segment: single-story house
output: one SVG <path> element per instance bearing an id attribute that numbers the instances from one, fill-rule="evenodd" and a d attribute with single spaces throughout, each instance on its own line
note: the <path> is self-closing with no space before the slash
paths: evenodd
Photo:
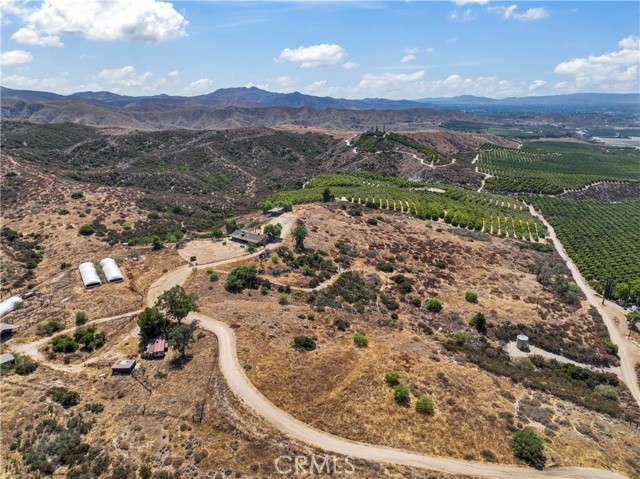
<path id="1" fill-rule="evenodd" d="M 7 334 L 11 334 L 15 332 L 18 328 L 18 326 L 6 323 L 4 323 L 0 322 L 0 336 Z"/>
<path id="2" fill-rule="evenodd" d="M 0 355 L 0 366 L 2 366 L 6 364 L 14 363 L 15 361 L 15 357 L 10 353 L 6 353 L 8 354 L 4 354 Z"/>
<path id="3" fill-rule="evenodd" d="M 120 360 L 115 363 L 112 367 L 112 374 L 130 374 L 134 369 L 136 365 L 136 359 L 126 359 L 124 360 Z"/>
<path id="4" fill-rule="evenodd" d="M 270 240 L 268 235 L 263 234 L 246 230 L 235 230 L 231 235 L 231 240 L 245 244 L 252 242 L 258 246 L 264 246 L 269 243 Z"/>
<path id="5" fill-rule="evenodd" d="M 271 209 L 266 212 L 271 216 L 278 216 L 282 214 L 284 210 L 284 208 L 282 207 L 274 207 Z"/>
<path id="6" fill-rule="evenodd" d="M 162 358 L 165 356 L 165 352 L 168 350 L 168 343 L 164 337 L 158 337 L 153 340 L 149 341 L 146 348 L 146 353 L 149 358 Z"/>

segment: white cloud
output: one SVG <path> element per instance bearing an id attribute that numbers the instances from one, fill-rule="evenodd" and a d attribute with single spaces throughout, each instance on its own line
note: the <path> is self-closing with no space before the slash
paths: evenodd
<path id="1" fill-rule="evenodd" d="M 26 23 L 26 28 L 37 35 L 29 33 L 27 38 L 46 38 L 47 45 L 56 45 L 55 38 L 59 35 L 80 35 L 92 40 L 107 40 L 156 42 L 168 40 L 186 35 L 185 29 L 189 22 L 167 2 L 152 0 L 45 0 L 41 3 L 19 2 L 9 2 L 13 7 L 10 12 Z M 26 32 L 20 35 L 27 36 Z"/>
<path id="2" fill-rule="evenodd" d="M 167 76 L 174 78 L 180 76 L 180 72 L 181 71 L 175 70 L 168 73 Z"/>
<path id="3" fill-rule="evenodd" d="M 427 47 L 425 51 L 428 53 L 433 53 L 434 49 L 431 47 Z"/>
<path id="4" fill-rule="evenodd" d="M 378 75 L 372 74 L 365 74 L 359 83 L 358 87 L 359 89 L 380 94 L 390 90 L 396 89 L 404 84 L 413 83 L 421 79 L 425 74 L 424 69 L 411 74 L 397 73 L 386 73 Z"/>
<path id="5" fill-rule="evenodd" d="M 80 88 L 70 89 L 68 86 L 68 78 L 66 74 L 63 75 L 41 79 L 36 79 L 27 77 L 20 75 L 14 75 L 4 76 L 2 80 L 3 86 L 16 89 L 29 89 L 41 91 L 53 91 L 61 93 L 71 93 L 74 91 L 88 90 L 86 88 L 82 89 Z"/>
<path id="6" fill-rule="evenodd" d="M 355 69 L 359 68 L 360 65 L 356 62 L 350 61 L 349 62 L 345 62 L 342 66 L 343 68 L 348 70 Z"/>
<path id="7" fill-rule="evenodd" d="M 620 92 L 637 91 L 640 83 L 640 37 L 632 35 L 623 39 L 618 43 L 620 50 L 597 56 L 592 55 L 587 58 L 576 58 L 559 64 L 554 68 L 555 73 L 573 77 L 575 84 L 578 88 L 591 87 L 595 86 L 602 90 Z"/>
<path id="8" fill-rule="evenodd" d="M 320 80 L 312 83 L 303 88 L 303 92 L 311 95 L 320 96 L 335 96 L 339 91 L 339 87 L 331 87 L 327 86 L 327 80 Z"/>
<path id="9" fill-rule="evenodd" d="M 504 6 L 489 7 L 488 10 L 501 15 L 504 20 L 508 20 L 512 19 L 525 22 L 528 21 L 533 21 L 547 18 L 549 15 L 544 7 L 531 8 L 521 13 L 517 12 L 518 5 L 514 4 L 508 7 Z"/>
<path id="10" fill-rule="evenodd" d="M 453 0 L 454 3 L 458 6 L 463 6 L 469 4 L 474 4 L 485 5 L 490 2 L 488 1 L 490 0 Z"/>
<path id="11" fill-rule="evenodd" d="M 471 9 L 467 8 L 462 14 L 462 16 L 460 16 L 457 10 L 452 11 L 450 15 L 450 19 L 455 20 L 460 19 L 465 22 L 470 21 L 475 19 L 473 12 Z"/>
<path id="12" fill-rule="evenodd" d="M 111 85 L 125 88 L 142 86 L 153 74 L 149 72 L 138 74 L 133 66 L 127 66 L 117 69 L 103 69 L 97 76 L 98 79 L 104 80 Z"/>
<path id="13" fill-rule="evenodd" d="M 55 46 L 59 47 L 63 46 L 59 36 L 55 35 L 43 35 L 32 29 L 27 27 L 23 27 L 16 31 L 10 38 L 19 43 L 32 45 L 45 46 Z"/>
<path id="14" fill-rule="evenodd" d="M 296 78 L 284 75 L 285 76 L 280 76 L 275 79 L 275 82 L 278 86 L 283 87 L 290 87 L 296 83 L 297 83 L 298 79 Z"/>
<path id="15" fill-rule="evenodd" d="M 245 88 L 252 88 L 254 87 L 263 90 L 268 90 L 270 85 L 267 83 L 259 84 L 255 84 L 250 82 L 244 85 Z"/>
<path id="16" fill-rule="evenodd" d="M 200 94 L 209 93 L 214 82 L 210 79 L 205 77 L 198 80 L 192 82 L 186 87 L 182 89 L 183 93 L 190 95 L 195 95 Z"/>
<path id="17" fill-rule="evenodd" d="M 285 48 L 280 54 L 277 60 L 281 62 L 286 61 L 300 63 L 302 68 L 314 68 L 330 66 L 340 62 L 346 57 L 347 53 L 340 45 L 334 44 L 321 44 L 307 47 L 302 46 L 296 49 Z"/>
<path id="18" fill-rule="evenodd" d="M 415 54 L 406 54 L 401 58 L 400 63 L 405 63 L 416 60 L 417 58 Z"/>
<path id="19" fill-rule="evenodd" d="M 544 80 L 536 80 L 532 82 L 531 82 L 528 87 L 529 91 L 533 91 L 547 84 L 546 83 Z"/>
<path id="20" fill-rule="evenodd" d="M 404 51 L 405 54 L 415 54 L 419 53 L 420 49 L 418 48 L 405 48 Z"/>
<path id="21" fill-rule="evenodd" d="M 33 61 L 33 57 L 31 53 L 23 50 L 12 50 L 0 54 L 0 65 L 5 66 L 20 64 L 24 64 Z"/>

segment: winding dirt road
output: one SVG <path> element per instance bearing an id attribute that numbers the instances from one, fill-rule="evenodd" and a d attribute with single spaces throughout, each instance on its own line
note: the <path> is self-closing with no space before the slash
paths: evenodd
<path id="1" fill-rule="evenodd" d="M 611 303 L 602 304 L 601 299 L 584 278 L 558 239 L 554 229 L 540 213 L 531 205 L 527 205 L 532 216 L 537 217 L 545 226 L 558 252 L 571 272 L 576 283 L 585 294 L 589 303 L 596 308 L 601 315 L 608 330 L 611 340 L 619 346 L 618 354 L 620 358 L 622 377 L 637 403 L 640 405 L 640 389 L 634 366 L 640 362 L 640 349 L 633 343 L 626 339 L 627 327 L 626 321 L 624 321 L 625 313 L 624 309 Z M 616 317 L 621 320 L 616 325 Z"/>

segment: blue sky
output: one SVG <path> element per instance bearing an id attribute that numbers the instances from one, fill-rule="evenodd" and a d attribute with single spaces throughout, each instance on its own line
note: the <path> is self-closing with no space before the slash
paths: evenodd
<path id="1" fill-rule="evenodd" d="M 299 91 L 315 95 L 352 98 L 379 97 L 410 99 L 468 94 L 496 97 L 555 94 L 581 92 L 639 92 L 640 12 L 639 2 L 562 2 L 462 0 L 442 2 L 420 1 L 381 2 L 377 1 L 247 2 L 124 0 L 48 0 L 42 1 L 0 0 L 2 16 L 2 85 L 13 88 L 44 90 L 62 93 L 105 90 L 134 95 L 169 94 L 196 95 L 227 87 L 252 86 L 283 92 Z"/>

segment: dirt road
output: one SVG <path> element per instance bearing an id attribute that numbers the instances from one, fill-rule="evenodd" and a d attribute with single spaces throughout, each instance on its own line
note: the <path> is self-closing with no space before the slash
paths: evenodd
<path id="1" fill-rule="evenodd" d="M 623 308 L 611 303 L 602 304 L 602 300 L 589 285 L 567 253 L 562 244 L 558 239 L 553 228 L 539 212 L 534 209 L 533 205 L 527 205 L 531 214 L 539 219 L 545 226 L 558 252 L 569 268 L 577 285 L 581 288 L 590 304 L 595 307 L 602 316 L 612 341 L 618 345 L 619 351 L 621 374 L 623 379 L 636 401 L 640 406 L 640 388 L 634 366 L 640 361 L 640 348 L 626 338 L 628 330 L 626 321 L 624 319 L 626 313 Z M 618 324 L 615 323 L 618 317 Z"/>

